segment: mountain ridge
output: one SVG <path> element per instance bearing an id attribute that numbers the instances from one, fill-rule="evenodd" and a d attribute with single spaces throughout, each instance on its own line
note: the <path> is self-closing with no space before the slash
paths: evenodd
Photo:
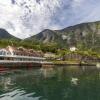
<path id="1" fill-rule="evenodd" d="M 24 40 L 32 40 L 30 41 L 35 40 L 40 41 L 42 43 L 49 43 L 53 42 L 55 43 L 59 43 L 59 45 L 65 46 L 66 44 L 66 47 L 75 46 L 84 45 L 85 48 L 85 46 L 91 48 L 94 46 L 100 47 L 99 42 L 100 44 L 100 21 L 96 21 L 98 22 L 94 22 L 84 23 L 72 26 L 59 30 L 52 30 L 48 29 L 44 30 L 38 34 L 35 35 Z"/>

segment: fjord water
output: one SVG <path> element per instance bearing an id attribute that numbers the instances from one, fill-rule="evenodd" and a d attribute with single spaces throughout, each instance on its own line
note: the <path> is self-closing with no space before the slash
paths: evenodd
<path id="1" fill-rule="evenodd" d="M 80 67 L 76 66 L 64 66 L 60 67 L 56 66 L 54 67 L 44 68 L 25 70 L 18 70 L 10 71 L 2 73 L 1 71 L 0 76 L 0 100 L 100 100 L 100 71 L 96 69 L 92 66 L 87 67 L 87 66 Z"/>

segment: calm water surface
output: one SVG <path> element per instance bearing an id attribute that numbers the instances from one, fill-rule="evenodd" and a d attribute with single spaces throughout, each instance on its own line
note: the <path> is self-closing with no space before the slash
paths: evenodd
<path id="1" fill-rule="evenodd" d="M 26 70 L 21 70 L 9 71 L 4 73 L 0 73 L 0 100 L 100 100 L 100 71 L 96 69 L 93 67 L 83 67 L 71 66 L 59 67 L 55 66 L 57 67 L 45 68 L 36 69 Z"/>

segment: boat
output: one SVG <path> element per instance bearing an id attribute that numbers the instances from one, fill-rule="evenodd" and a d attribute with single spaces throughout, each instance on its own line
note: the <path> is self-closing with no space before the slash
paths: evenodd
<path id="1" fill-rule="evenodd" d="M 46 63 L 46 58 L 43 57 L 43 53 L 40 51 L 35 51 L 31 49 L 26 49 L 22 47 L 17 48 L 15 47 L 9 46 L 6 48 L 1 48 L 0 51 L 0 69 L 7 68 L 22 68 L 29 67 L 27 68 L 36 67 L 41 67 L 43 63 Z"/>

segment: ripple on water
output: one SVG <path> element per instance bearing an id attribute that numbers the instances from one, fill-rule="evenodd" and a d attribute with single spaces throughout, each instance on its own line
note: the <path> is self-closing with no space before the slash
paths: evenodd
<path id="1" fill-rule="evenodd" d="M 39 100 L 40 97 L 33 97 L 35 98 L 31 97 L 36 93 L 26 93 L 24 90 L 18 89 L 11 91 L 4 94 L 0 95 L 0 100 Z"/>

